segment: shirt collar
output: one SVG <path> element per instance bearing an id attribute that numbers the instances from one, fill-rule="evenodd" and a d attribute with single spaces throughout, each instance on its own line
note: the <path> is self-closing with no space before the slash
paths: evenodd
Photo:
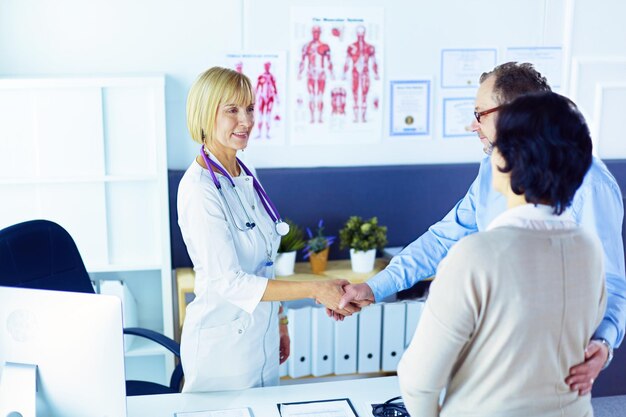
<path id="1" fill-rule="evenodd" d="M 486 229 L 491 230 L 495 228 L 508 226 L 536 230 L 562 230 L 575 228 L 577 226 L 569 210 L 567 210 L 560 215 L 553 214 L 553 207 L 546 205 L 525 204 L 525 205 L 515 207 L 507 210 L 495 218 Z"/>

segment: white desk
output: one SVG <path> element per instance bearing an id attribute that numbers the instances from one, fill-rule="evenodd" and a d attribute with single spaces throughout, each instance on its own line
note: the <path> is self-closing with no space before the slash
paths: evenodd
<path id="1" fill-rule="evenodd" d="M 226 409 L 247 406 L 251 408 L 255 417 L 280 417 L 276 404 L 283 402 L 292 402 L 349 397 L 360 417 L 372 416 L 370 404 L 382 402 L 400 394 L 397 377 L 372 378 L 331 382 L 304 384 L 252 389 L 241 391 L 234 391 L 198 394 L 176 394 L 132 397 L 128 397 L 128 417 L 173 417 L 175 412 Z"/>
<path id="2" fill-rule="evenodd" d="M 379 403 L 398 395 L 399 389 L 397 377 L 372 378 L 331 382 L 292 385 L 236 391 L 199 394 L 177 394 L 128 397 L 128 417 L 173 417 L 175 412 L 226 409 L 250 406 L 255 417 L 280 417 L 276 404 L 282 402 L 292 402 L 349 397 L 360 417 L 372 417 L 370 403 Z M 626 406 L 626 396 L 617 396 L 592 399 L 595 417 L 621 417 Z"/>

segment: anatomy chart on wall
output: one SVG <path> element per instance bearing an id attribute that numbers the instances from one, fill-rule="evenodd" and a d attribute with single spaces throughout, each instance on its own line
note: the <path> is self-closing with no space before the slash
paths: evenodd
<path id="1" fill-rule="evenodd" d="M 255 126 L 249 141 L 249 147 L 280 144 L 284 144 L 286 135 L 285 117 L 286 109 L 286 52 L 261 53 L 247 52 L 226 53 L 224 65 L 243 73 L 249 77 L 256 95 L 255 112 Z"/>
<path id="2" fill-rule="evenodd" d="M 295 7 L 291 9 L 290 34 L 290 113 L 291 139 L 294 144 L 341 144 L 371 142 L 379 140 L 382 127 L 383 69 L 384 56 L 383 27 L 384 17 L 382 8 L 329 8 Z"/>

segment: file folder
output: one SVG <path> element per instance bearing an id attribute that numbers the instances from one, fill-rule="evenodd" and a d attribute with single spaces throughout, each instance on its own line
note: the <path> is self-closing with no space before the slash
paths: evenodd
<path id="1" fill-rule="evenodd" d="M 417 301 L 406 301 L 406 316 L 405 339 L 405 350 L 409 346 L 414 334 L 420 319 L 425 303 L 423 300 Z"/>
<path id="2" fill-rule="evenodd" d="M 290 357 L 288 369 L 290 377 L 297 378 L 311 374 L 311 306 L 294 309 L 289 309 L 287 313 L 289 322 L 288 326 L 290 337 Z"/>
<path id="3" fill-rule="evenodd" d="M 335 374 L 345 374 L 356 373 L 357 337 L 357 321 L 358 314 L 344 318 L 344 321 L 338 321 L 334 323 L 334 341 L 335 359 L 334 366 Z"/>
<path id="4" fill-rule="evenodd" d="M 311 315 L 312 323 L 312 350 L 311 354 L 312 376 L 318 376 L 332 374 L 334 370 L 334 321 L 326 315 L 326 309 L 313 307 Z"/>
<path id="5" fill-rule="evenodd" d="M 383 305 L 383 327 L 382 331 L 383 335 L 382 346 L 382 370 L 388 372 L 396 371 L 398 363 L 404 351 L 404 344 L 406 303 L 387 303 Z"/>
<path id="6" fill-rule="evenodd" d="M 382 320 L 382 304 L 373 304 L 359 312 L 358 320 L 358 346 L 357 367 L 358 373 L 368 373 L 381 371 L 381 342 Z"/>

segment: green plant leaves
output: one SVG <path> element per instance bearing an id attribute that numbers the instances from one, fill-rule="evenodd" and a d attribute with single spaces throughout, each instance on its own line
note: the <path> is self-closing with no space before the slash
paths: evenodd
<path id="1" fill-rule="evenodd" d="M 376 248 L 381 249 L 385 247 L 387 243 L 387 227 L 378 225 L 378 220 L 376 216 L 364 221 L 360 216 L 351 216 L 339 233 L 340 243 L 340 248 L 351 248 L 360 251 L 365 251 Z"/>

